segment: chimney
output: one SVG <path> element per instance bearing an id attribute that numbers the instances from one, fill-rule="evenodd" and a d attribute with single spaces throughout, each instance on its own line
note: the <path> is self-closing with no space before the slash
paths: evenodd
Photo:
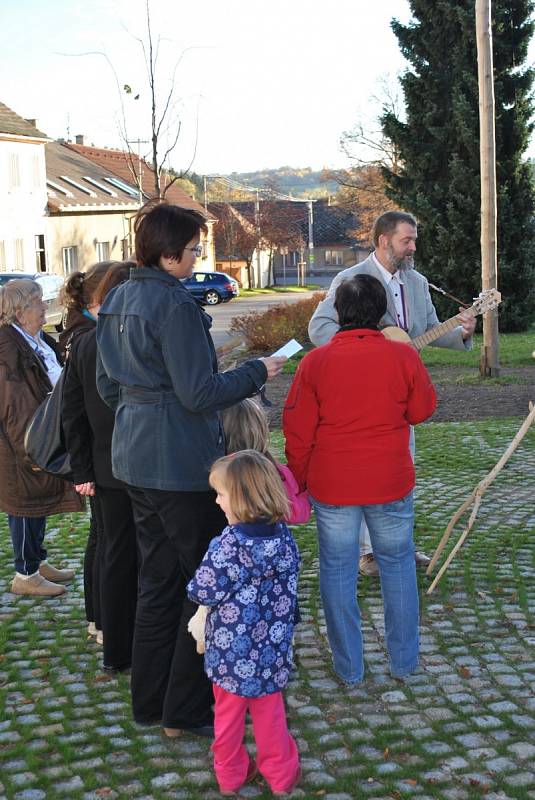
<path id="1" fill-rule="evenodd" d="M 37 127 L 37 120 L 34 118 L 27 118 L 24 120 L 34 127 Z"/>
<path id="2" fill-rule="evenodd" d="M 85 144 L 85 137 L 83 134 L 79 134 L 75 136 L 75 142 L 77 145 L 81 145 L 84 146 Z"/>

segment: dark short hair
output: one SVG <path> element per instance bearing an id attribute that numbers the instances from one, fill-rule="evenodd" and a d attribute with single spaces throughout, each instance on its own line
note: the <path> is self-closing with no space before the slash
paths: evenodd
<path id="1" fill-rule="evenodd" d="M 375 221 L 372 230 L 372 239 L 375 247 L 377 247 L 380 235 L 392 235 L 395 231 L 399 223 L 406 223 L 417 228 L 417 222 L 413 215 L 405 212 L 395 211 L 389 211 L 379 216 Z"/>
<path id="2" fill-rule="evenodd" d="M 159 268 L 160 257 L 181 259 L 186 245 L 197 235 L 201 232 L 207 232 L 206 220 L 200 213 L 168 203 L 159 201 L 149 201 L 137 212 L 134 223 L 135 239 L 135 255 L 138 266 L 148 266 Z"/>
<path id="3" fill-rule="evenodd" d="M 338 314 L 340 327 L 349 326 L 360 328 L 377 328 L 381 319 L 385 315 L 387 308 L 387 300 L 386 291 L 381 281 L 373 276 L 366 274 L 360 274 L 342 282 L 336 290 L 334 305 Z"/>

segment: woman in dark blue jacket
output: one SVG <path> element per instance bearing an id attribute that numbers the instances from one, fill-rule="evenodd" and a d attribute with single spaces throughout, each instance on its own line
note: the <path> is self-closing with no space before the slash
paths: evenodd
<path id="1" fill-rule="evenodd" d="M 135 220 L 135 248 L 138 267 L 131 272 L 130 280 L 110 293 L 100 310 L 97 333 L 98 348 L 97 381 L 101 396 L 116 412 L 112 446 L 113 475 L 127 485 L 134 509 L 140 563 L 139 590 L 132 664 L 132 697 L 134 718 L 141 723 L 162 722 L 167 736 L 176 736 L 184 729 L 201 736 L 213 736 L 212 693 L 192 637 L 187 633 L 187 623 L 197 608 L 186 598 L 185 588 L 199 564 L 211 539 L 222 531 L 226 523 L 207 481 L 211 464 L 226 451 L 218 410 L 256 393 L 268 378 L 279 373 L 285 359 L 254 359 L 229 372 L 218 373 L 214 346 L 210 334 L 211 321 L 179 279 L 191 276 L 197 256 L 201 254 L 200 235 L 207 230 L 204 219 L 198 212 L 159 202 L 145 205 Z"/>

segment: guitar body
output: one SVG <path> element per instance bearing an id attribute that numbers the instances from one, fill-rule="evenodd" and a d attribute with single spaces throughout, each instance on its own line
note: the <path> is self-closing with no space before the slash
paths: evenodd
<path id="1" fill-rule="evenodd" d="M 393 326 L 388 326 L 380 330 L 384 337 L 390 340 L 406 343 L 409 344 L 414 344 L 410 337 L 406 331 L 399 327 Z"/>

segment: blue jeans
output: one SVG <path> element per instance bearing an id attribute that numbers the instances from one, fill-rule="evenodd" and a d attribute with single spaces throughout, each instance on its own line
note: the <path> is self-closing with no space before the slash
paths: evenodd
<path id="1" fill-rule="evenodd" d="M 315 510 L 319 544 L 320 568 L 320 590 L 326 618 L 328 638 L 332 651 L 335 671 L 345 682 L 354 683 L 363 680 L 364 666 L 360 612 L 357 600 L 359 549 L 359 536 L 362 520 L 366 521 L 369 529 L 375 557 L 379 570 L 384 607 L 386 645 L 388 650 L 391 673 L 399 677 L 409 674 L 417 667 L 419 650 L 418 627 L 419 623 L 418 594 L 414 557 L 413 530 L 414 521 L 413 492 L 392 503 L 357 506 L 340 506 L 323 504 L 311 497 L 311 502 Z"/>

